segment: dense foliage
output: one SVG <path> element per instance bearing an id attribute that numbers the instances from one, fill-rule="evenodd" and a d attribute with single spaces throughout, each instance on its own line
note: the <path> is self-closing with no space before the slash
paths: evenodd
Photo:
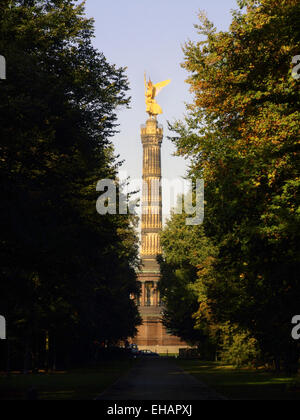
<path id="1" fill-rule="evenodd" d="M 265 356 L 274 358 L 278 368 L 282 359 L 290 367 L 295 367 L 299 357 L 299 346 L 291 338 L 291 318 L 299 312 L 300 290 L 300 269 L 299 144 L 300 105 L 299 80 L 292 77 L 293 59 L 300 52 L 300 5 L 298 0 L 238 0 L 241 10 L 234 12 L 231 26 L 228 32 L 218 32 L 204 14 L 200 14 L 200 24 L 196 25 L 201 39 L 197 42 L 189 42 L 184 46 L 185 60 L 183 66 L 190 74 L 188 81 L 195 100 L 188 106 L 185 121 L 172 124 L 176 134 L 174 139 L 179 155 L 191 158 L 190 178 L 204 178 L 206 203 L 204 229 L 205 235 L 218 251 L 198 268 L 196 287 L 199 302 L 197 316 L 212 319 L 214 324 L 230 322 L 248 332 L 257 340 Z"/>
<path id="2" fill-rule="evenodd" d="M 116 107 L 128 105 L 128 82 L 124 70 L 108 63 L 105 57 L 92 46 L 93 21 L 85 17 L 84 5 L 71 0 L 2 0 L 0 6 L 0 51 L 7 61 L 7 79 L 0 84 L 0 168 L 1 200 L 0 205 L 1 231 L 0 254 L 0 313 L 7 318 L 11 365 L 20 366 L 20 355 L 24 355 L 26 369 L 31 366 L 37 367 L 44 363 L 65 364 L 89 359 L 97 349 L 96 343 L 113 343 L 133 335 L 140 320 L 136 306 L 129 296 L 139 291 L 134 268 L 138 265 L 138 248 L 134 225 L 135 221 L 131 216 L 99 216 L 96 211 L 96 185 L 98 180 L 105 178 L 116 179 L 118 163 L 114 155 L 111 139 L 117 129 Z"/>
<path id="3" fill-rule="evenodd" d="M 164 252 L 164 256 L 160 258 L 161 274 L 161 279 L 159 285 L 160 291 L 164 301 L 164 323 L 168 330 L 185 341 L 193 345 L 197 344 L 203 357 L 210 358 L 214 358 L 216 350 L 216 334 L 212 332 L 211 327 L 205 318 L 201 320 L 196 316 L 199 306 L 198 292 L 195 288 L 197 281 L 197 276 L 199 268 L 202 264 L 208 264 L 210 260 L 216 251 L 211 242 L 205 236 L 203 226 L 187 226 L 185 222 L 187 215 L 173 213 L 171 218 L 167 223 L 161 236 L 162 245 Z"/>

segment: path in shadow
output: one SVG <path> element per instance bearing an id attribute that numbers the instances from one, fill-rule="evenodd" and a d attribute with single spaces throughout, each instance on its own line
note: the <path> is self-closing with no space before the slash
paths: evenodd
<path id="1" fill-rule="evenodd" d="M 139 361 L 136 367 L 131 370 L 129 374 L 121 379 L 97 398 L 99 400 L 175 400 L 182 401 L 205 400 L 223 400 L 224 398 L 211 389 L 194 377 L 186 373 L 171 360 L 167 359 L 148 359 L 146 358 Z"/>

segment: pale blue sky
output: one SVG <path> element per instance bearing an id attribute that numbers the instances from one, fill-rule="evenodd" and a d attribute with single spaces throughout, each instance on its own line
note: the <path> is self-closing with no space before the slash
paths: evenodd
<path id="1" fill-rule="evenodd" d="M 231 21 L 231 10 L 237 8 L 235 0 L 114 0 L 109 1 L 97 0 L 86 0 L 87 16 L 95 18 L 96 36 L 94 43 L 98 50 L 102 51 L 110 63 L 120 66 L 126 66 L 132 95 L 131 109 L 119 112 L 120 133 L 113 139 L 116 151 L 125 162 L 123 168 L 132 178 L 140 178 L 142 173 L 142 147 L 140 137 L 140 125 L 146 121 L 147 115 L 145 111 L 144 90 L 144 70 L 149 75 L 154 83 L 171 78 L 173 82 L 163 90 L 157 98 L 157 102 L 163 107 L 164 114 L 158 117 L 160 123 L 164 126 L 165 136 L 162 148 L 162 169 L 164 177 L 174 179 L 185 175 L 186 163 L 183 158 L 173 157 L 174 148 L 171 142 L 166 138 L 169 133 L 167 129 L 167 121 L 181 118 L 185 111 L 185 102 L 191 102 L 189 87 L 185 82 L 188 73 L 179 66 L 183 61 L 182 45 L 189 39 L 196 40 L 198 36 L 193 25 L 197 23 L 197 14 L 199 10 L 206 10 L 209 19 L 216 25 L 219 30 L 227 30 Z"/>

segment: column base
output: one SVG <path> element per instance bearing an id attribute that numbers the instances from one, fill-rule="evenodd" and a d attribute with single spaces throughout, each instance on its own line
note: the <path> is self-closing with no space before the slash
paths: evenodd
<path id="1" fill-rule="evenodd" d="M 180 349 L 189 347 L 189 345 L 181 340 L 181 339 L 168 333 L 162 322 L 163 308 L 157 304 L 146 307 L 143 301 L 142 304 L 139 308 L 143 323 L 138 329 L 137 335 L 132 339 L 132 343 L 136 344 L 140 350 L 150 350 L 158 353 L 171 354 L 178 354 Z M 144 271 L 139 274 L 138 279 L 143 283 L 152 282 L 157 285 L 160 278 L 160 272 L 144 272 Z"/>

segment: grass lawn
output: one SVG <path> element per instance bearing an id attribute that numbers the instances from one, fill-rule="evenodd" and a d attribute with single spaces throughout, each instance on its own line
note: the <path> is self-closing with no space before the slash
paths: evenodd
<path id="1" fill-rule="evenodd" d="M 7 377 L 3 374 L 0 374 L 0 400 L 22 400 L 26 399 L 27 390 L 31 387 L 37 388 L 39 400 L 92 400 L 100 394 L 120 377 L 126 374 L 134 364 L 134 361 L 109 361 L 92 368 L 78 369 L 71 370 L 67 372 L 59 372 L 46 374 L 26 375 L 14 373 Z"/>
<path id="2" fill-rule="evenodd" d="M 300 377 L 293 378 L 280 374 L 271 373 L 264 370 L 246 369 L 236 369 L 231 366 L 225 366 L 219 363 L 209 362 L 204 362 L 193 360 L 178 360 L 177 363 L 187 372 L 191 374 L 227 398 L 235 400 L 300 400 Z"/>

